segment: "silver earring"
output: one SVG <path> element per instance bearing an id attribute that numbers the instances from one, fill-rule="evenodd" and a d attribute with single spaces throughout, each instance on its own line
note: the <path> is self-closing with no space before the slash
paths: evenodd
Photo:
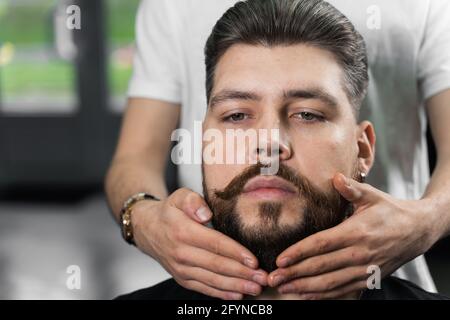
<path id="1" fill-rule="evenodd" d="M 363 183 L 364 183 L 366 179 L 366 175 L 367 176 L 365 172 L 360 172 L 360 182 Z"/>

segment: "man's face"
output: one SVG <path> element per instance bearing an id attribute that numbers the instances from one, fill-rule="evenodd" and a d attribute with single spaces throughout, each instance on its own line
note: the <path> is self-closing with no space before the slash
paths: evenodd
<path id="1" fill-rule="evenodd" d="M 276 256 L 289 246 L 310 234 L 333 226 L 341 222 L 351 210 L 350 206 L 333 188 L 331 179 L 338 172 L 355 179 L 361 171 L 367 173 L 373 161 L 372 145 L 365 138 L 365 133 L 370 124 L 357 124 L 352 107 L 344 90 L 343 81 L 343 71 L 330 52 L 314 47 L 304 45 L 278 46 L 271 48 L 238 44 L 229 48 L 219 61 L 215 73 L 214 86 L 203 126 L 204 135 L 209 129 L 219 130 L 225 138 L 228 129 L 256 130 L 262 129 L 277 130 L 279 135 L 260 137 L 255 141 L 234 145 L 224 140 L 221 152 L 225 154 L 244 155 L 245 163 L 225 161 L 222 165 L 203 160 L 203 184 L 205 198 L 214 213 L 213 226 L 245 245 L 257 256 L 263 269 L 270 271 L 274 268 Z M 261 175 L 261 163 L 278 162 L 278 170 L 271 175 Z M 203 143 L 203 150 L 207 149 L 207 143 Z M 267 147 L 263 153 L 261 146 Z"/>

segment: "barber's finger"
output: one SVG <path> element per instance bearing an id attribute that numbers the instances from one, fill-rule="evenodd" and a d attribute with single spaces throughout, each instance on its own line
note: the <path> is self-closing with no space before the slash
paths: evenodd
<path id="1" fill-rule="evenodd" d="M 357 206 L 361 206 L 375 203 L 381 198 L 382 192 L 378 190 L 370 185 L 365 183 L 361 183 L 355 180 L 345 177 L 342 173 L 337 173 L 333 178 L 333 185 L 336 190 L 346 199 L 350 202 Z"/>
<path id="2" fill-rule="evenodd" d="M 203 197 L 199 194 L 189 189 L 185 188 L 181 188 L 174 193 L 172 202 L 174 206 L 182 211 L 186 214 L 191 218 L 198 222 L 203 223 L 207 223 L 212 218 L 212 213 L 205 201 Z"/>
<path id="3" fill-rule="evenodd" d="M 314 300 L 337 299 L 358 299 L 361 295 L 364 289 L 367 289 L 367 280 L 357 280 L 351 283 L 330 291 L 324 292 L 317 292 L 301 294 L 299 296 L 300 299 L 309 300 Z M 351 297 L 347 295 L 353 293 L 355 294 Z"/>
<path id="4" fill-rule="evenodd" d="M 231 258 L 253 269 L 258 268 L 258 261 L 254 255 L 245 247 L 236 241 L 222 233 L 210 228 L 206 228 L 205 226 L 197 224 L 191 224 L 185 228 L 184 234 L 188 235 L 183 240 L 184 243 L 203 249 L 215 254 Z"/>
<path id="5" fill-rule="evenodd" d="M 318 275 L 351 266 L 364 264 L 370 259 L 370 251 L 358 248 L 348 247 L 320 255 L 311 257 L 285 268 L 279 268 L 271 273 L 268 278 L 270 286 L 274 287 L 294 279 L 298 278 Z"/>
<path id="6" fill-rule="evenodd" d="M 181 255 L 185 258 L 179 262 L 195 267 L 199 267 L 221 275 L 248 280 L 264 286 L 267 285 L 267 273 L 262 270 L 255 270 L 244 265 L 230 258 L 214 254 L 208 251 L 193 247 L 188 250 L 185 249 L 186 252 Z M 195 257 L 195 259 L 189 259 L 189 257 Z"/>
<path id="7" fill-rule="evenodd" d="M 255 296 L 260 294 L 262 290 L 261 286 L 253 282 L 237 278 L 223 276 L 198 267 L 189 267 L 184 273 L 189 275 L 191 279 L 194 279 L 219 290 L 226 291 L 237 292 L 249 295 Z"/>
<path id="8" fill-rule="evenodd" d="M 276 262 L 277 266 L 284 268 L 289 266 L 297 262 L 313 256 L 320 255 L 332 251 L 340 249 L 348 245 L 351 238 L 351 234 L 348 229 L 343 223 L 338 226 L 313 234 L 289 247 L 278 256 Z"/>
<path id="9" fill-rule="evenodd" d="M 213 297 L 224 300 L 241 300 L 243 297 L 242 293 L 219 290 L 210 286 L 204 284 L 198 281 L 194 280 L 188 280 L 180 284 L 182 285 L 182 286 L 194 291 L 201 293 L 208 296 Z"/>
<path id="10" fill-rule="evenodd" d="M 303 294 L 301 293 L 320 292 L 331 291 L 341 286 L 346 285 L 353 281 L 366 279 L 369 275 L 366 273 L 367 267 L 365 266 L 358 266 L 356 267 L 350 267 L 343 269 L 316 276 L 302 278 L 298 278 L 294 280 L 281 285 L 278 289 L 280 293 L 296 293 Z"/>

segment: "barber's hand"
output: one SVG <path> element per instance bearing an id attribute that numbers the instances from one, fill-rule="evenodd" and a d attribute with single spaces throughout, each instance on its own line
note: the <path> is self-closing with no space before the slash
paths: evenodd
<path id="1" fill-rule="evenodd" d="M 261 285 L 267 285 L 267 273 L 256 269 L 258 263 L 256 257 L 247 249 L 232 239 L 217 231 L 204 226 L 211 218 L 212 214 L 204 200 L 199 194 L 185 188 L 177 190 L 166 199 L 162 201 L 140 201 L 134 207 L 132 223 L 136 245 L 144 252 L 156 259 L 174 278 L 183 287 L 214 297 L 224 299 L 241 299 L 243 294 L 252 295 L 258 295 L 261 291 Z"/>
<path id="2" fill-rule="evenodd" d="M 358 182 L 347 178 L 341 174 L 336 174 L 333 180 L 334 187 L 343 197 L 352 202 L 355 208 L 355 214 L 336 227 L 315 234 L 291 246 L 278 256 L 277 263 L 278 269 L 269 274 L 269 286 L 277 287 L 280 293 L 297 293 L 306 299 L 328 299 L 339 298 L 348 293 L 367 288 L 368 266 L 375 265 L 381 269 L 382 277 L 390 274 L 402 265 L 428 250 L 438 238 L 430 220 L 431 205 L 425 200 L 399 200 L 367 184 Z"/>

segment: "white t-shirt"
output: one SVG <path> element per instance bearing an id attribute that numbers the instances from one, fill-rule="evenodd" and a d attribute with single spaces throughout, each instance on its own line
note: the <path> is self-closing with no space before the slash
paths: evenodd
<path id="1" fill-rule="evenodd" d="M 450 87 L 450 0 L 330 0 L 332 4 L 349 18 L 366 40 L 369 63 L 370 83 L 367 97 L 361 111 L 361 118 L 374 122 L 377 136 L 377 152 L 375 164 L 368 178 L 369 183 L 397 198 L 406 199 L 417 199 L 421 197 L 429 180 L 429 170 L 425 135 L 426 119 L 424 100 Z M 182 104 L 180 127 L 189 130 L 199 144 L 202 136 L 194 136 L 194 121 L 202 121 L 206 110 L 204 47 L 215 23 L 237 0 L 144 0 L 138 11 L 136 23 L 136 50 L 133 75 L 129 85 L 128 96 L 151 98 Z M 436 290 L 424 258 L 420 256 L 397 270 L 396 275 L 414 282 L 430 292 Z M 202 193 L 200 163 L 179 165 L 179 184 Z"/>

